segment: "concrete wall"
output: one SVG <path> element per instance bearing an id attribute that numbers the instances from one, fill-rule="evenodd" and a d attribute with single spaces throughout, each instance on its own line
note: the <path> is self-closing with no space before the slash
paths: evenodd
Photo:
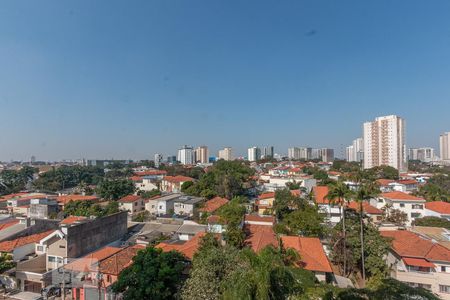
<path id="1" fill-rule="evenodd" d="M 123 211 L 121 212 L 93 220 L 89 222 L 77 224 L 67 228 L 67 257 L 72 258 L 76 258 L 98 249 L 103 246 L 114 241 L 122 238 L 127 232 L 127 212 Z"/>

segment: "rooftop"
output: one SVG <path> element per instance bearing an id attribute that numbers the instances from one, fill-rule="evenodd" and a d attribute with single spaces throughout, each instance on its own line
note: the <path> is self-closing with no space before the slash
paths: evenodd
<path id="1" fill-rule="evenodd" d="M 6 241 L 0 242 L 0 252 L 4 252 L 8 253 L 13 251 L 14 249 L 28 244 L 40 242 L 39 241 L 54 232 L 54 230 L 50 230 L 48 231 L 17 238 L 9 241 Z"/>
<path id="2" fill-rule="evenodd" d="M 262 225 L 244 224 L 244 231 L 247 236 L 245 242 L 246 245 L 253 249 L 253 251 L 258 252 L 267 246 L 271 245 L 278 248 L 278 241 L 275 233 L 273 230 L 272 226 Z"/>
<path id="3" fill-rule="evenodd" d="M 229 200 L 225 198 L 220 197 L 216 197 L 206 202 L 204 207 L 200 208 L 199 211 L 212 213 L 221 207 L 229 202 Z"/>
<path id="4" fill-rule="evenodd" d="M 450 203 L 441 201 L 432 201 L 434 202 L 429 202 L 425 203 L 425 208 L 439 213 L 441 214 L 450 215 Z"/>

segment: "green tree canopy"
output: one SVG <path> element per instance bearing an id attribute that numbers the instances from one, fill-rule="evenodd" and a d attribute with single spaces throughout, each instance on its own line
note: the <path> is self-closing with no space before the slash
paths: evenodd
<path id="1" fill-rule="evenodd" d="M 144 250 L 141 250 L 133 259 L 132 265 L 121 272 L 117 282 L 113 284 L 112 289 L 115 293 L 123 293 L 123 299 L 127 300 L 142 299 L 162 300 L 165 299 L 175 299 L 179 289 L 182 284 L 184 279 L 182 273 L 186 266 L 184 262 L 185 258 L 177 251 L 164 252 L 160 249 L 156 249 L 153 247 L 148 247 Z"/>
<path id="2" fill-rule="evenodd" d="M 132 194 L 135 190 L 134 184 L 131 180 L 123 179 L 118 179 L 114 180 L 103 180 L 97 188 L 97 192 L 102 198 L 110 200 L 118 200 L 123 197 Z"/>

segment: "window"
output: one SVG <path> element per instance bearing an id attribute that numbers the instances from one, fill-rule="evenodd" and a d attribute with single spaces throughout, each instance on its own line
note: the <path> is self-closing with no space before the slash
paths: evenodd
<path id="1" fill-rule="evenodd" d="M 51 262 L 56 262 L 56 257 L 52 256 L 48 256 L 48 261 Z"/>
<path id="2" fill-rule="evenodd" d="M 44 251 L 44 246 L 37 246 L 37 251 L 41 251 L 40 252 Z"/>
<path id="3" fill-rule="evenodd" d="M 404 203 L 400 203 L 400 207 L 405 207 L 405 204 Z"/>
<path id="4" fill-rule="evenodd" d="M 419 204 L 414 204 L 416 205 L 412 205 L 412 209 L 423 209 L 423 205 Z"/>
<path id="5" fill-rule="evenodd" d="M 418 218 L 422 215 L 420 213 L 411 213 L 411 218 Z"/>
<path id="6" fill-rule="evenodd" d="M 159 206 L 159 209 L 162 210 L 164 208 L 161 206 Z"/>
<path id="7" fill-rule="evenodd" d="M 439 285 L 439 292 L 442 293 L 450 293 L 450 286 L 448 285 Z"/>
<path id="8" fill-rule="evenodd" d="M 107 275 L 107 278 L 106 279 L 109 284 L 111 281 L 111 275 Z"/>
<path id="9" fill-rule="evenodd" d="M 155 207 L 155 205 L 152 205 L 151 208 L 154 209 Z"/>
<path id="10" fill-rule="evenodd" d="M 441 272 L 446 272 L 446 266 L 441 266 Z"/>

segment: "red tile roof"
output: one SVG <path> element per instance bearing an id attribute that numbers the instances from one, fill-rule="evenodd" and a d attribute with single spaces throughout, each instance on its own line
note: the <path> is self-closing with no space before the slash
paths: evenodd
<path id="1" fill-rule="evenodd" d="M 192 260 L 193 257 L 195 253 L 198 249 L 200 245 L 201 239 L 206 233 L 202 232 L 195 234 L 195 236 L 190 240 L 189 240 L 182 244 L 172 244 L 163 242 L 155 246 L 161 249 L 165 252 L 168 252 L 174 250 L 179 252 L 185 255 L 188 259 Z"/>
<path id="2" fill-rule="evenodd" d="M 392 192 L 383 193 L 380 195 L 384 198 L 392 200 L 411 201 L 421 201 L 425 202 L 425 199 L 418 197 L 405 193 L 399 191 L 396 191 Z"/>
<path id="3" fill-rule="evenodd" d="M 414 233 L 409 231 L 399 230 L 401 231 L 381 231 L 380 234 L 385 237 L 393 238 L 392 247 L 393 251 L 397 253 L 400 257 L 406 257 L 425 258 L 428 260 L 432 260 L 450 262 L 450 250 L 441 245 L 425 239 Z"/>
<path id="4" fill-rule="evenodd" d="M 363 208 L 363 212 L 367 213 L 368 214 L 379 215 L 383 214 L 383 211 L 373 206 L 366 202 L 362 202 Z M 360 211 L 360 207 L 359 203 L 355 202 L 356 201 L 351 201 L 348 206 L 348 207 L 357 211 L 358 212 Z"/>
<path id="5" fill-rule="evenodd" d="M 315 186 L 314 188 L 313 186 L 313 191 L 314 199 L 316 204 L 329 204 L 330 202 L 331 201 L 326 198 L 327 194 L 328 196 L 329 190 L 328 186 Z M 338 202 L 337 200 L 334 202 Z"/>
<path id="6" fill-rule="evenodd" d="M 425 208 L 431 210 L 432 210 L 441 214 L 444 214 L 449 215 L 450 213 L 450 203 L 441 201 L 436 201 L 432 202 L 429 202 L 425 203 Z"/>
<path id="7" fill-rule="evenodd" d="M 273 224 L 275 223 L 275 217 L 271 216 L 264 216 L 254 215 L 250 215 L 246 214 L 244 218 L 244 223 L 251 222 L 265 222 Z"/>
<path id="8" fill-rule="evenodd" d="M 425 267 L 435 268 L 436 266 L 432 263 L 427 261 L 427 260 L 420 258 L 412 258 L 407 257 L 403 258 L 404 263 L 410 266 Z"/>
<path id="9" fill-rule="evenodd" d="M 135 181 L 141 181 L 144 179 L 142 177 L 138 176 L 134 176 L 130 177 L 130 180 Z"/>
<path id="10" fill-rule="evenodd" d="M 81 220 L 85 220 L 88 218 L 81 216 L 70 216 L 66 218 L 59 223 L 62 224 L 72 224 L 76 222 L 83 221 Z"/>
<path id="11" fill-rule="evenodd" d="M 136 195 L 128 195 L 124 197 L 119 200 L 118 201 L 122 203 L 132 203 L 142 198 L 140 197 L 142 196 Z"/>
<path id="12" fill-rule="evenodd" d="M 190 177 L 178 175 L 176 176 L 166 176 L 162 179 L 165 181 L 173 183 L 181 183 L 183 182 L 194 181 L 194 179 Z"/>
<path id="13" fill-rule="evenodd" d="M 138 246 L 132 246 L 123 249 L 120 251 L 110 256 L 103 260 L 99 264 L 99 271 L 105 274 L 114 275 L 116 276 L 120 274 L 121 271 L 127 267 L 132 264 L 132 260 L 137 254 L 139 250 L 141 250 L 146 247 Z"/>
<path id="14" fill-rule="evenodd" d="M 122 250 L 121 248 L 111 247 L 108 246 L 96 251 L 95 251 L 67 264 L 64 268 L 70 270 L 82 272 L 95 271 L 98 269 L 97 266 L 92 266 L 105 259 Z"/>
<path id="15" fill-rule="evenodd" d="M 17 224 L 19 223 L 19 220 L 13 219 L 12 220 L 8 220 L 7 222 L 0 224 L 0 231 L 7 228 Z"/>
<path id="16" fill-rule="evenodd" d="M 278 248 L 278 241 L 275 233 L 273 230 L 272 226 L 262 225 L 244 224 L 244 231 L 247 236 L 245 242 L 245 244 L 253 249 L 253 251 L 258 252 L 267 246 L 271 245 Z"/>
<path id="17" fill-rule="evenodd" d="M 417 186 L 418 182 L 415 180 L 406 179 L 404 180 L 398 180 L 397 182 L 401 184 L 409 185 L 413 185 L 416 184 Z"/>
<path id="18" fill-rule="evenodd" d="M 57 198 L 57 202 L 59 202 L 61 204 L 66 204 L 71 201 L 98 201 L 99 199 L 98 197 L 94 196 L 73 195 L 65 195 L 63 196 L 58 196 Z"/>
<path id="19" fill-rule="evenodd" d="M 292 248 L 298 252 L 300 256 L 301 264 L 303 268 L 311 271 L 326 272 L 332 273 L 333 272 L 329 261 L 324 251 L 322 244 L 318 238 L 305 237 L 291 236 L 282 236 L 281 238 L 282 244 L 285 249 Z"/>
<path id="20" fill-rule="evenodd" d="M 215 211 L 221 207 L 229 202 L 229 200 L 225 198 L 217 197 L 214 198 L 206 202 L 204 207 L 200 208 L 198 211 L 211 213 Z"/>
<path id="21" fill-rule="evenodd" d="M 14 249 L 28 244 L 40 242 L 39 241 L 54 232 L 54 230 L 50 230 L 45 232 L 17 238 L 13 240 L 0 242 L 0 252 L 4 252 L 9 253 L 13 251 Z"/>
<path id="22" fill-rule="evenodd" d="M 388 186 L 390 183 L 395 182 L 394 180 L 386 179 L 378 179 L 376 180 L 379 185 L 382 186 Z"/>
<path id="23" fill-rule="evenodd" d="M 275 192 L 267 192 L 265 193 L 264 193 L 258 196 L 258 199 L 263 200 L 261 199 L 266 199 L 275 198 Z"/>

